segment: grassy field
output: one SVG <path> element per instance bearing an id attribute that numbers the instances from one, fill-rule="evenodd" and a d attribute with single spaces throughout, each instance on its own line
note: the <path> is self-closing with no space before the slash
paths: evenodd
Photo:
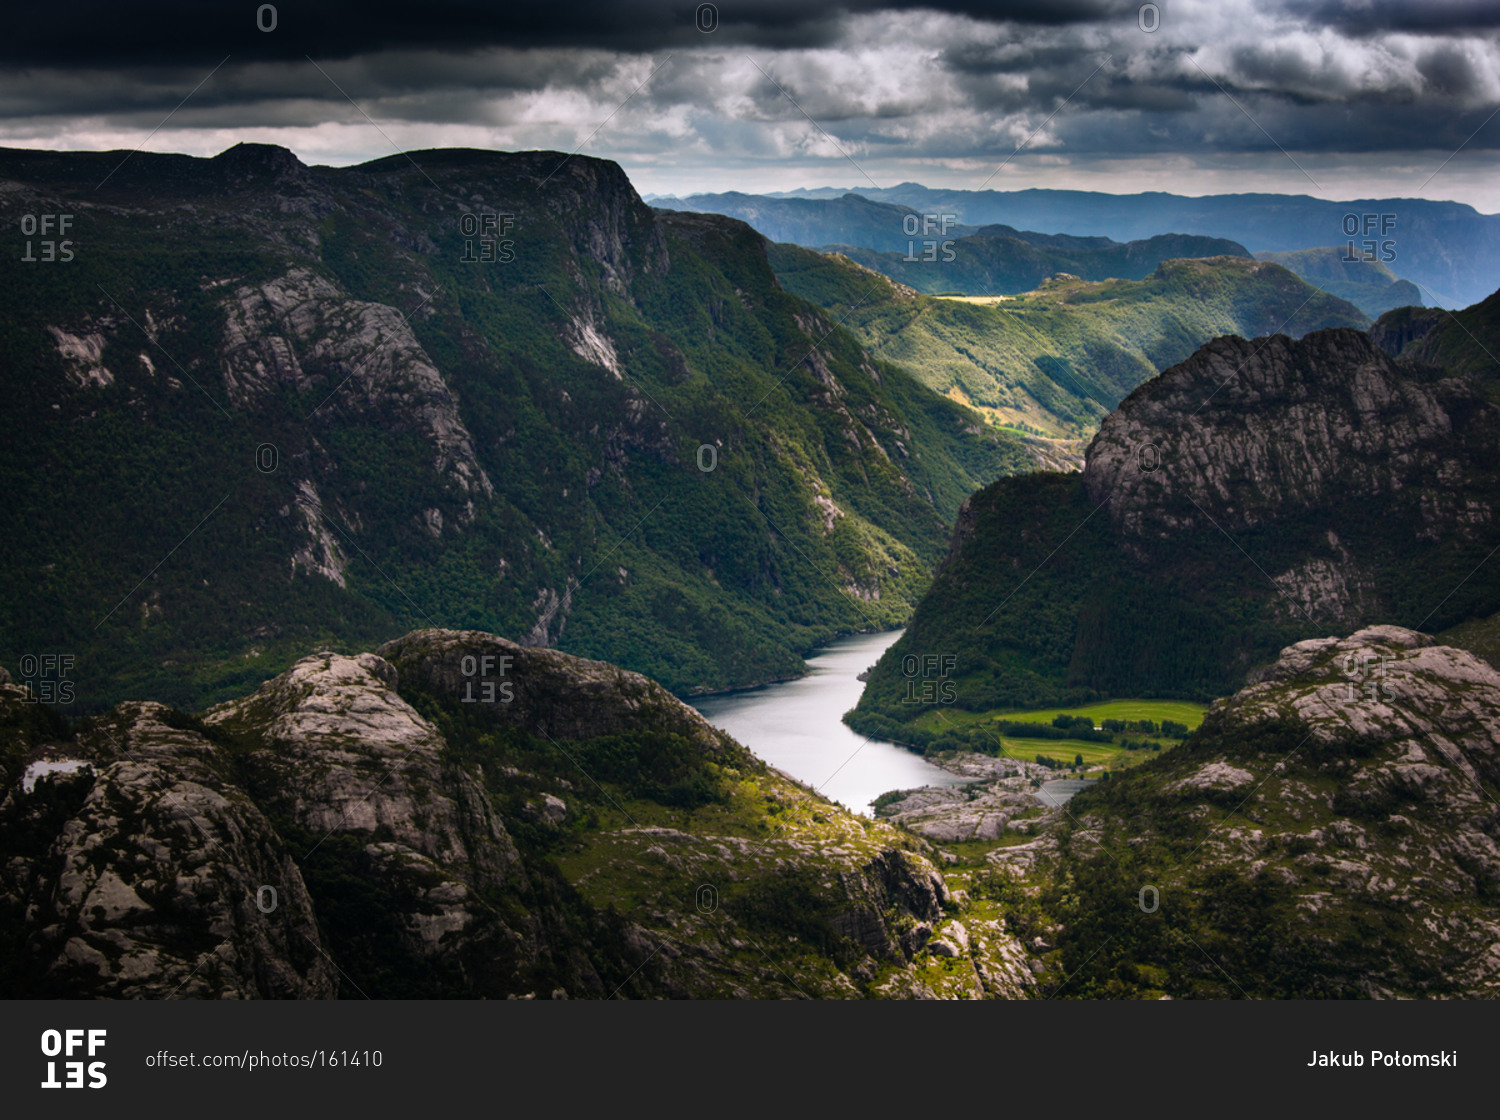
<path id="1" fill-rule="evenodd" d="M 1195 730 L 1200 724 L 1208 706 L 1187 701 L 1121 699 L 1070 708 L 1059 708 L 1025 711 L 1004 711 L 970 712 L 948 709 L 933 710 L 913 722 L 918 726 L 933 728 L 941 726 L 965 728 L 998 720 L 1049 724 L 1060 714 L 1090 717 L 1098 727 L 1106 719 L 1163 721 L 1173 720 Z M 1101 744 L 1083 744 L 1097 747 Z"/>
<path id="2" fill-rule="evenodd" d="M 966 712 L 947 709 L 930 712 L 914 722 L 925 727 L 968 728 L 981 727 L 999 720 L 1018 722 L 1049 723 L 1060 714 L 1089 717 L 1098 725 L 1105 719 L 1164 721 L 1172 720 L 1194 729 L 1199 726 L 1207 709 L 1205 705 L 1182 701 L 1121 699 L 1072 708 L 1023 711 Z M 1071 764 L 1082 755 L 1086 776 L 1096 777 L 1105 770 L 1123 770 L 1160 754 L 1149 750 L 1130 751 L 1116 743 L 1101 743 L 1067 739 L 1053 740 L 1018 738 L 1000 735 L 996 737 L 1006 755 L 1031 762 L 1040 754 Z M 1175 740 L 1132 733 L 1123 737 L 1150 738 L 1161 742 L 1163 752 L 1177 745 Z"/>

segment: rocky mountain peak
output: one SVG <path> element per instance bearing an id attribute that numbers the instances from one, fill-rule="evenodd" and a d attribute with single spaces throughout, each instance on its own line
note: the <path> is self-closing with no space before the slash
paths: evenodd
<path id="1" fill-rule="evenodd" d="M 1251 341 L 1229 336 L 1213 340 L 1190 358 L 1136 389 L 1103 423 L 1087 452 L 1084 479 L 1090 499 L 1107 507 L 1111 520 L 1129 536 L 1165 538 L 1183 530 L 1215 524 L 1228 531 L 1264 525 L 1293 511 L 1316 510 L 1352 498 L 1395 498 L 1420 506 L 1419 518 L 1430 527 L 1446 521 L 1489 522 L 1494 515 L 1488 498 L 1463 492 L 1475 466 L 1488 460 L 1483 450 L 1500 431 L 1500 414 L 1474 385 L 1455 379 L 1440 380 L 1400 366 L 1359 331 L 1339 329 L 1315 332 L 1298 341 L 1282 335 Z"/>
<path id="2" fill-rule="evenodd" d="M 291 150 L 277 145 L 241 142 L 213 157 L 211 164 L 219 173 L 226 184 L 266 186 L 308 181 L 311 177 L 309 170 Z"/>
<path id="3" fill-rule="evenodd" d="M 1500 673 L 1474 656 L 1404 627 L 1375 626 L 1292 644 L 1250 685 L 1215 705 L 1187 743 L 1078 797 L 1028 849 L 1009 849 L 1000 862 L 1022 875 L 1042 874 L 1070 882 L 1114 882 L 1126 867 L 1130 883 L 1151 883 L 1159 906 L 1123 920 L 1107 890 L 1080 890 L 1061 912 L 1068 951 L 1098 949 L 1098 930 L 1112 922 L 1130 944 L 1101 951 L 1095 993 L 1122 996 L 1413 998 L 1441 996 L 1492 997 L 1500 990 L 1500 957 L 1493 948 L 1500 933 L 1500 847 L 1494 839 L 1499 810 L 1492 791 L 1500 777 Z"/>
<path id="4" fill-rule="evenodd" d="M 943 879 L 905 836 L 847 813 L 773 771 L 650 680 L 612 666 L 471 631 L 420 630 L 364 654 L 316 651 L 250 694 L 193 717 L 156 702 L 128 702 L 76 728 L 5 748 L 0 816 L 0 978 L 10 992 L 145 998 L 290 998 L 537 995 L 933 995 L 921 975 L 935 928 L 965 949 L 961 972 L 937 985 L 956 994 L 1025 994 L 1031 983 L 1012 938 L 998 925 L 979 923 L 970 947 Z M 32 712 L 20 687 L 0 684 L 0 727 Z M 750 936 L 775 953 L 747 965 Z"/>

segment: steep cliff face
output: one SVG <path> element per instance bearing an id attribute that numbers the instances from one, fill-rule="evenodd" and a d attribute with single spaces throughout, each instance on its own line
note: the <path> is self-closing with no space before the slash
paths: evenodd
<path id="1" fill-rule="evenodd" d="M 855 717 L 862 730 L 892 734 L 926 708 L 901 702 L 903 657 L 947 654 L 960 706 L 980 709 L 1078 703 L 1096 695 L 1213 698 L 1243 684 L 1246 673 L 1292 641 L 1327 631 L 1387 622 L 1438 630 L 1500 609 L 1500 584 L 1486 561 L 1500 540 L 1500 413 L 1482 381 L 1391 356 L 1356 331 L 1330 329 L 1302 338 L 1218 339 L 1134 391 L 1100 426 L 1079 479 L 1044 474 L 998 481 L 965 504 L 951 550 L 902 639 L 878 665 Z"/>
<path id="2" fill-rule="evenodd" d="M 114 998 L 329 998 L 338 990 L 303 878 L 269 819 L 230 777 L 219 749 L 177 712 L 150 702 L 123 704 L 67 741 L 38 742 L 19 760 L 21 773 L 9 772 L 0 821 L 5 857 L 0 905 L 5 911 L 7 987 L 11 994 Z M 29 701 L 22 688 L 0 685 L 0 702 L 10 713 Z"/>
<path id="3" fill-rule="evenodd" d="M 485 633 L 425 630 L 356 656 L 317 652 L 251 694 L 194 718 L 155 703 L 126 703 L 73 729 L 37 721 L 22 687 L 0 683 L 5 797 L 0 809 L 0 934 L 4 942 L 3 994 L 167 998 L 285 998 L 473 996 L 974 996 L 1030 993 L 1030 977 L 1004 924 L 981 926 L 959 967 L 934 968 L 929 941 L 956 944 L 954 900 L 917 840 L 838 808 L 772 771 L 657 684 L 609 665 L 517 645 Z"/>
<path id="4" fill-rule="evenodd" d="M 1462 533 L 1494 522 L 1493 446 L 1500 431 L 1500 420 L 1476 385 L 1457 379 L 1419 379 L 1354 330 L 1316 331 L 1299 342 L 1280 335 L 1254 341 L 1222 337 L 1133 393 L 1103 423 L 1088 450 L 1084 481 L 1090 500 L 1101 504 L 1125 536 L 1163 538 L 1214 523 L 1230 533 L 1345 503 L 1385 502 L 1398 497 L 1422 538 L 1439 538 L 1450 527 Z"/>
<path id="5" fill-rule="evenodd" d="M 803 649 L 839 633 L 900 623 L 944 548 L 947 521 L 970 490 L 1028 461 L 1021 443 L 871 357 L 832 320 L 779 288 L 760 235 L 729 218 L 660 215 L 642 202 L 617 164 L 556 152 L 423 151 L 349 168 L 306 167 L 283 148 L 243 144 L 210 160 L 139 153 L 110 176 L 105 154 L 0 151 L 0 220 L 35 212 L 75 214 L 82 251 L 66 267 L 0 276 L 1 381 L 13 405 L 0 420 L 0 459 L 16 487 L 0 532 L 18 543 L 0 572 L 0 657 L 12 661 L 63 636 L 90 674 L 76 689 L 75 710 L 94 711 L 142 694 L 197 710 L 275 675 L 317 643 L 361 650 L 418 626 L 478 627 L 625 664 L 685 693 L 794 675 Z"/>
<path id="6" fill-rule="evenodd" d="M 1500 787 L 1500 674 L 1481 660 L 1410 630 L 1382 626 L 1293 644 L 1249 686 L 1216 706 L 1187 744 L 1076 798 L 1025 851 L 995 852 L 997 865 L 1047 898 L 1062 929 L 1056 951 L 1062 969 L 1078 968 L 1075 995 L 1254 997 L 1494 997 L 1500 990 L 1500 890 L 1496 789 Z"/>

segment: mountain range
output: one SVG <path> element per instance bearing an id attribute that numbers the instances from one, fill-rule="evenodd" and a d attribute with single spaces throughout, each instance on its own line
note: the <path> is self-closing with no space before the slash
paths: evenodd
<path id="1" fill-rule="evenodd" d="M 1295 336 L 1332 326 L 1367 327 L 1370 320 L 1355 306 L 1315 288 L 1282 267 L 1237 256 L 1171 260 L 1157 265 L 1145 279 L 1091 282 L 1067 275 L 1054 276 L 1026 295 L 990 300 L 930 298 L 835 253 L 829 255 L 781 243 L 770 248 L 771 262 L 784 289 L 821 306 L 873 353 L 915 373 L 926 385 L 1021 431 L 1068 439 L 1088 438 L 1102 417 L 1138 385 L 1185 358 L 1211 339 L 1227 333 L 1250 337 L 1280 332 Z"/>
<path id="2" fill-rule="evenodd" d="M 1047 189 L 1011 191 L 946 189 L 906 183 L 891 188 L 859 187 L 858 194 L 868 201 L 881 202 L 970 227 L 998 224 L 1059 234 L 1107 237 L 1124 243 L 1169 233 L 1228 238 L 1255 252 L 1281 252 L 1335 246 L 1372 256 L 1423 289 L 1425 302 L 1456 309 L 1482 299 L 1500 287 L 1500 266 L 1495 251 L 1500 242 L 1500 215 L 1481 214 L 1468 204 L 1413 198 L 1382 198 L 1335 201 L 1308 196 L 1247 193 L 1194 197 L 1161 192 L 1127 194 Z M 845 187 L 777 192 L 767 197 L 784 202 L 837 200 L 850 192 Z M 694 205 L 701 209 L 715 208 L 695 194 Z M 876 248 L 898 250 L 902 245 L 871 245 Z"/>
<path id="3" fill-rule="evenodd" d="M 883 275 L 903 247 L 826 252 L 769 238 L 736 217 L 647 206 L 615 164 L 554 152 L 425 151 L 348 168 L 309 167 L 272 145 L 241 145 L 215 157 L 0 150 L 0 221 L 21 234 L 0 313 L 0 460 L 9 483 L 0 550 L 0 993 L 41 998 L 1456 997 L 1494 995 L 1497 930 L 1500 655 L 1500 292 L 1459 311 L 1413 306 L 1363 313 L 1410 291 L 1389 267 L 1350 267 L 1328 239 L 1297 249 L 1190 227 L 1130 232 L 1155 211 L 1119 202 L 1089 236 L 1020 205 L 1002 229 L 986 191 L 953 233 L 980 271 L 912 273 L 931 292 L 1013 276 L 1017 292 L 945 297 Z M 879 798 L 896 823 L 856 817 L 762 762 L 678 697 L 801 674 L 803 652 L 835 635 L 905 623 L 847 721 L 891 742 L 937 705 L 973 713 L 1066 708 L 1122 696 L 1214 701 L 1198 727 L 1055 809 L 1037 799 L 1053 767 L 989 749 L 982 717 L 923 738 L 927 755 L 963 783 Z M 929 212 L 913 187 L 907 202 L 851 196 L 768 209 L 807 235 L 829 214 L 847 235 Z M 1416 207 L 1398 213 L 1481 244 L 1482 216 Z M 912 699 L 913 666 L 940 665 L 944 687 Z M 1288 229 L 1316 228 L 1307 200 L 1282 199 Z M 1265 226 L 1261 196 L 1244 196 L 1239 232 Z M 64 256 L 36 215 L 69 217 Z"/>
<path id="4" fill-rule="evenodd" d="M 732 219 L 651 210 L 615 164 L 557 152 L 425 151 L 351 168 L 308 168 L 282 148 L 242 144 L 212 159 L 149 154 L 0 151 L 0 215 L 17 232 L 25 214 L 70 214 L 71 257 L 4 270 L 0 365 L 8 406 L 0 420 L 0 464 L 12 486 L 0 527 L 0 660 L 48 650 L 73 658 L 79 711 L 142 695 L 195 709 L 253 687 L 319 643 L 355 651 L 421 625 L 482 629 L 620 662 L 683 692 L 753 684 L 802 672 L 801 653 L 834 635 L 902 622 L 942 553 L 953 515 L 975 486 L 1033 463 L 1024 443 L 867 352 L 820 309 L 780 289 L 761 236 Z"/>
<path id="5" fill-rule="evenodd" d="M 1250 255 L 1241 244 L 1222 238 L 1168 233 L 1124 244 L 1105 237 L 1031 232 L 1005 225 L 965 226 L 906 207 L 874 203 L 855 194 L 828 200 L 780 200 L 731 192 L 723 195 L 694 195 L 684 199 L 656 199 L 652 205 L 669 209 L 723 214 L 747 222 L 774 242 L 798 244 L 840 254 L 926 294 L 999 295 L 1029 292 L 1055 274 L 1066 273 L 1090 280 L 1145 278 L 1162 262 L 1178 258 Z"/>

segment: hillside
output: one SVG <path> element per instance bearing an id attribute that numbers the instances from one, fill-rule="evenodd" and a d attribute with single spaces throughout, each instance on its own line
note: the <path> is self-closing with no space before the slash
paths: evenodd
<path id="1" fill-rule="evenodd" d="M 836 255 L 822 255 L 790 245 L 771 246 L 772 265 L 785 289 L 823 307 L 874 354 L 914 372 L 929 387 L 980 409 L 1005 424 L 1018 425 L 1047 436 L 1089 436 L 1100 419 L 1138 385 L 1187 357 L 1208 340 L 1227 333 L 1251 337 L 1280 331 L 1298 336 L 1313 330 L 1337 326 L 1363 327 L 1369 322 L 1354 306 L 1318 291 L 1280 267 L 1237 257 L 1172 261 L 1158 265 L 1145 280 L 1090 283 L 1071 276 L 1052 279 L 1036 291 L 996 303 L 924 298 Z"/>
<path id="2" fill-rule="evenodd" d="M 855 817 L 774 772 L 655 683 L 614 667 L 473 632 L 423 630 L 357 656 L 318 651 L 250 695 L 194 718 L 156 702 L 129 702 L 69 728 L 0 678 L 0 851 L 0 994 L 7 998 L 844 998 L 1026 996 L 1034 985 L 1015 940 L 996 923 L 978 923 L 962 968 L 935 968 L 927 943 L 954 934 L 958 904 L 916 840 L 884 824 Z"/>
<path id="3" fill-rule="evenodd" d="M 951 657 L 954 704 L 972 710 L 1075 704 L 1099 696 L 1211 698 L 1229 693 L 1291 641 L 1380 622 L 1438 630 L 1500 609 L 1500 582 L 1484 562 L 1500 541 L 1495 511 L 1500 489 L 1500 411 L 1477 382 L 1398 362 L 1353 330 L 1328 330 L 1302 338 L 1219 339 L 1136 390 L 1105 420 L 1087 452 L 1083 475 L 1040 474 L 999 481 L 973 497 L 961 514 L 950 553 L 902 638 L 882 657 L 850 722 L 863 731 L 899 738 L 900 727 L 932 705 L 905 703 L 902 667 L 931 654 Z"/>
<path id="4" fill-rule="evenodd" d="M 947 239 L 932 235 L 912 239 L 898 251 L 882 252 L 854 245 L 836 244 L 822 246 L 925 294 L 1010 295 L 1031 291 L 1056 274 L 1067 274 L 1090 282 L 1114 279 L 1137 280 L 1147 278 L 1164 262 L 1181 258 L 1249 257 L 1242 245 L 1222 238 L 1169 234 L 1123 244 L 1103 238 L 1075 238 L 1024 233 L 1005 227 L 990 226 L 973 235 Z"/>
<path id="5" fill-rule="evenodd" d="M 121 153 L 0 152 L 0 216 L 70 212 L 73 259 L 8 268 L 0 280 L 0 375 L 8 403 L 0 422 L 0 467 L 11 482 L 0 531 L 0 663 L 51 650 L 73 657 L 76 711 L 147 695 L 191 710 L 240 693 L 283 669 L 312 644 L 358 650 L 419 625 L 481 628 L 622 663 L 686 693 L 797 675 L 803 651 L 833 635 L 901 623 L 943 551 L 951 520 L 968 492 L 1031 461 L 1023 445 L 867 353 L 823 312 L 779 288 L 761 236 L 733 220 L 652 211 L 614 163 L 547 152 L 428 151 L 347 168 L 308 168 L 282 148 L 243 144 L 212 159 L 136 153 L 96 191 Z"/>
<path id="6" fill-rule="evenodd" d="M 1500 394 L 1500 316 L 1500 291 L 1473 306 L 1452 312 L 1439 309 L 1399 309 L 1382 316 L 1371 330 L 1372 337 L 1388 352 L 1411 364 L 1435 366 L 1478 378 L 1493 394 Z"/>
<path id="7" fill-rule="evenodd" d="M 1435 645 L 1425 634 L 1378 626 L 1346 637 L 1310 639 L 1288 648 L 1246 688 L 1218 704 L 1188 743 L 1076 797 L 1034 840 L 992 852 L 1008 922 L 1045 930 L 1045 955 L 1073 998 L 1490 998 L 1499 994 L 1500 866 L 1494 842 L 1495 798 L 1500 778 L 1500 673 L 1463 651 Z"/>
<path id="8" fill-rule="evenodd" d="M 1417 285 L 1401 279 L 1384 263 L 1355 255 L 1351 260 L 1349 245 L 1281 252 L 1262 252 L 1255 254 L 1256 259 L 1272 261 L 1282 265 L 1310 283 L 1355 305 L 1373 319 L 1394 308 L 1423 305 L 1425 301 Z"/>

